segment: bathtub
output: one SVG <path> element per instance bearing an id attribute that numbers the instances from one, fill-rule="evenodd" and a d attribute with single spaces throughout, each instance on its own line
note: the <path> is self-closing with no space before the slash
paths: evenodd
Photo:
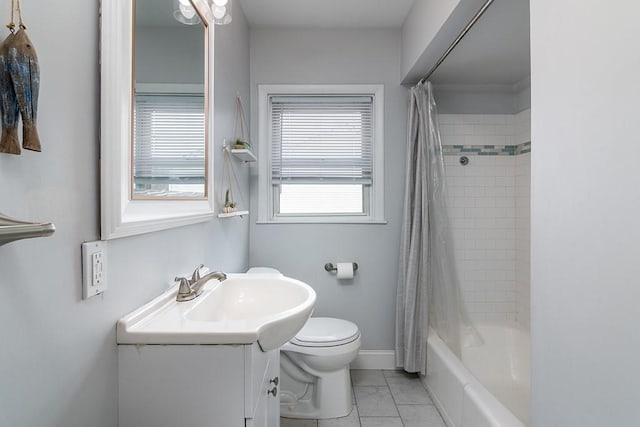
<path id="1" fill-rule="evenodd" d="M 530 340 L 528 333 L 515 326 L 491 324 L 475 325 L 485 344 L 462 348 L 462 362 L 454 355 L 433 330 L 429 335 L 427 349 L 427 374 L 423 380 L 432 397 L 435 404 L 449 427 L 526 427 L 529 422 L 530 368 L 529 354 Z"/>

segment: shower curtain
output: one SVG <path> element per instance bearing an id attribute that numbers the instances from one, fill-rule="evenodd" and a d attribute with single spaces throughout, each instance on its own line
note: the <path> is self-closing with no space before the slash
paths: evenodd
<path id="1" fill-rule="evenodd" d="M 479 339 L 469 321 L 461 301 L 459 283 L 455 268 L 451 232 L 448 219 L 442 150 L 437 118 L 437 113 L 431 82 L 411 88 L 410 101 L 404 207 L 396 306 L 396 365 L 408 372 L 419 372 L 426 375 L 426 344 L 430 324 L 455 353 L 460 357 L 461 332 L 472 338 Z"/>

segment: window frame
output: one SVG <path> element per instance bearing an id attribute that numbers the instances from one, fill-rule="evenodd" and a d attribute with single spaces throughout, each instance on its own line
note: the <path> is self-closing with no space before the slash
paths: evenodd
<path id="1" fill-rule="evenodd" d="M 204 93 L 205 87 L 201 84 L 186 84 L 182 83 L 178 84 L 154 83 L 136 83 L 135 87 L 135 91 L 133 95 L 135 100 L 132 113 L 133 117 L 133 122 L 131 150 L 131 157 L 132 161 L 131 170 L 131 181 L 130 196 L 131 200 L 145 200 L 149 198 L 143 193 L 139 193 L 136 189 L 136 160 L 138 156 L 136 150 L 140 149 L 136 144 L 136 137 L 135 133 L 138 125 L 138 96 L 145 98 L 151 98 L 155 96 L 166 98 L 177 98 L 184 97 L 190 99 L 190 101 L 199 106 L 200 102 L 194 102 L 195 98 L 202 98 L 202 106 L 203 122 L 201 127 L 203 131 L 203 151 L 202 164 L 203 174 L 201 177 L 203 189 L 203 194 L 195 196 L 189 194 L 189 192 L 178 192 L 174 195 L 166 197 L 168 199 L 180 199 L 184 198 L 196 200 L 202 200 L 206 198 L 207 182 L 207 167 L 206 114 L 206 97 Z"/>
<path id="2" fill-rule="evenodd" d="M 259 132 L 258 161 L 258 224 L 279 223 L 348 223 L 381 224 L 387 223 L 384 216 L 384 85 L 258 85 L 258 128 Z M 363 202 L 368 204 L 368 213 L 348 214 L 295 214 L 277 215 L 275 209 L 275 194 L 272 179 L 271 151 L 272 147 L 271 132 L 271 118 L 270 97 L 280 95 L 331 95 L 342 96 L 361 95 L 373 97 L 373 170 L 372 183 L 369 191 L 363 191 Z"/>

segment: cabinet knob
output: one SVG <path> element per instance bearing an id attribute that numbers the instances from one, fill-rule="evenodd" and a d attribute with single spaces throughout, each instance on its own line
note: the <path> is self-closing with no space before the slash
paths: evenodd
<path id="1" fill-rule="evenodd" d="M 275 397 L 277 396 L 277 387 L 274 386 L 273 389 L 267 391 L 268 396 L 270 394 L 272 394 L 274 398 Z"/>
<path id="2" fill-rule="evenodd" d="M 270 383 L 273 383 L 276 387 L 279 383 L 279 378 L 277 375 L 275 378 L 270 380 Z"/>

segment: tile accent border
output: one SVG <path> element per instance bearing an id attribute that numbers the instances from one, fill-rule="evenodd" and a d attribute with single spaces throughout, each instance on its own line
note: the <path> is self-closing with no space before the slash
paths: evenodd
<path id="1" fill-rule="evenodd" d="M 452 155 L 454 156 L 460 155 L 497 156 L 510 156 L 531 153 L 531 141 L 516 145 L 443 145 L 443 155 Z"/>
<path id="2" fill-rule="evenodd" d="M 529 141 L 530 142 L 523 143 L 516 146 L 515 155 L 525 154 L 531 152 L 531 142 Z"/>

